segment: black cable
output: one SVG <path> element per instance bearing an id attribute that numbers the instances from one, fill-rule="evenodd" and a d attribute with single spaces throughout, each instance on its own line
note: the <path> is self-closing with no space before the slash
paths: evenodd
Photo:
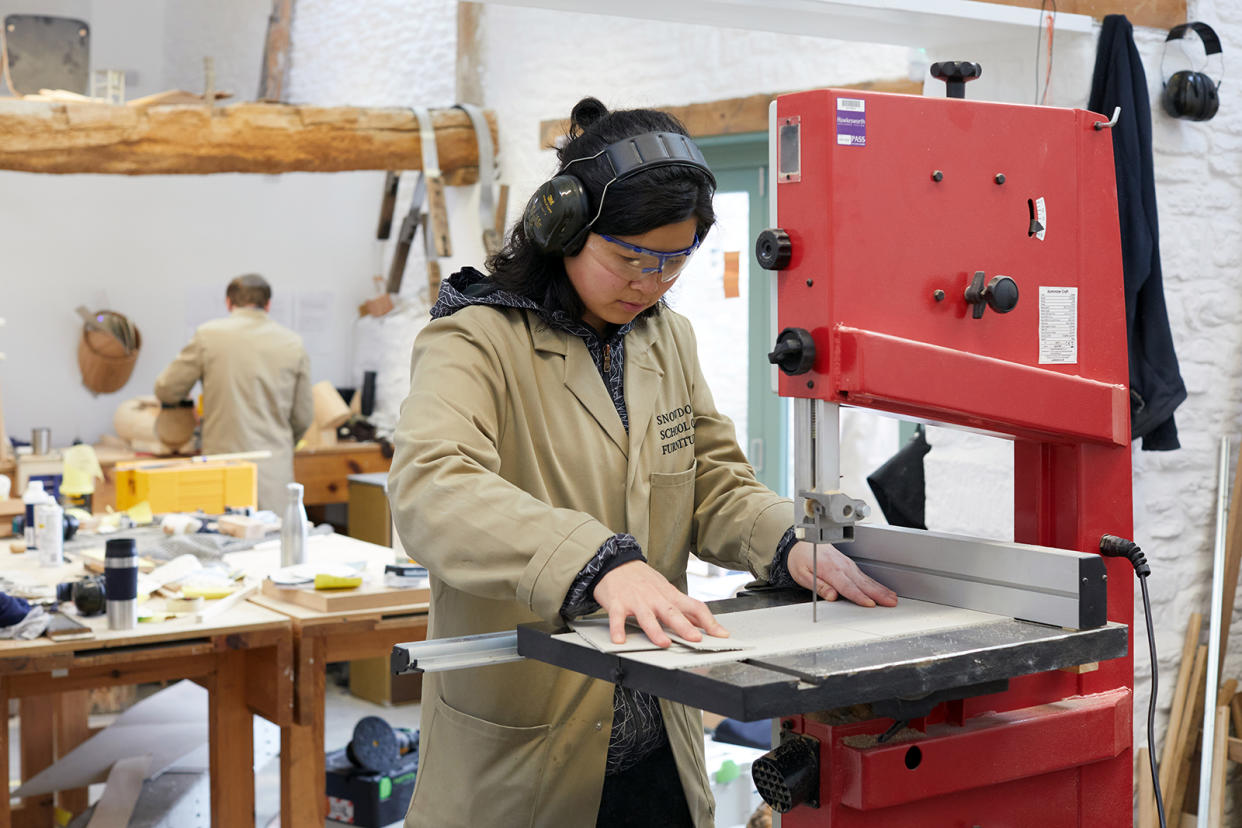
<path id="1" fill-rule="evenodd" d="M 1124 557 L 1131 563 L 1139 580 L 1143 599 L 1151 665 L 1151 688 L 1147 721 L 1147 732 L 1150 769 L 1161 828 L 1167 827 L 1155 753 L 1154 721 L 1158 687 L 1158 669 L 1151 607 L 1146 579 L 1150 574 L 1150 568 L 1139 546 L 1132 541 L 1112 535 L 1103 535 L 1100 541 L 1099 548 L 1102 555 L 1112 557 Z"/>

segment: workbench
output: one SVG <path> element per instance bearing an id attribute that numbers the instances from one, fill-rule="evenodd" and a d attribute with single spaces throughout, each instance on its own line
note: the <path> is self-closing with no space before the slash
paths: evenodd
<path id="1" fill-rule="evenodd" d="M 377 442 L 341 442 L 334 445 L 302 449 L 294 453 L 294 479 L 304 486 L 304 505 L 311 506 L 348 502 L 348 479 L 350 475 L 372 472 L 388 472 L 392 458 L 384 456 L 381 444 Z"/>
<path id="2" fill-rule="evenodd" d="M 257 593 L 207 623 L 194 625 L 185 619 L 140 626 L 133 631 L 108 631 L 104 616 L 84 620 L 96 633 L 92 639 L 55 642 L 45 637 L 30 641 L 0 641 L 0 709 L 6 709 L 8 697 L 21 699 L 21 762 L 23 778 L 29 778 L 87 739 L 88 689 L 191 677 L 209 690 L 212 826 L 250 825 L 254 817 L 252 712 L 281 727 L 281 828 L 322 824 L 326 818 L 324 716 L 327 662 L 389 656 L 393 644 L 425 638 L 428 606 L 423 590 L 409 592 L 414 601 L 373 608 L 322 611 Z M 364 562 L 374 578 L 393 557 L 393 550 L 339 535 L 312 535 L 308 540 L 308 557 Z M 0 824 L 22 828 L 52 824 L 52 795 L 22 802 L 9 819 L 7 796 L 0 805 Z M 278 542 L 269 541 L 252 550 L 225 554 L 225 561 L 259 578 L 278 565 Z M 5 562 L 6 573 L 21 570 L 45 573 L 48 583 L 77 579 L 82 571 L 76 563 L 45 571 L 24 555 L 12 555 Z M 75 813 L 88 807 L 86 789 L 57 793 L 56 803 Z M 0 744 L 0 773 L 8 774 L 7 729 Z"/>
<path id="3" fill-rule="evenodd" d="M 293 720 L 281 724 L 281 823 L 284 828 L 324 824 L 326 818 L 325 763 L 324 743 L 326 668 L 327 663 L 389 656 L 396 643 L 422 640 L 426 637 L 428 605 L 426 600 L 381 608 L 321 611 L 256 593 L 250 600 L 258 606 L 282 614 L 291 624 L 293 663 Z M 308 551 L 313 561 L 316 550 L 331 546 L 334 555 L 368 562 L 368 567 L 393 561 L 393 550 L 340 535 L 311 537 Z"/>
<path id="4" fill-rule="evenodd" d="M 126 631 L 109 631 L 105 616 L 80 619 L 94 630 L 94 638 L 62 641 L 40 638 L 30 641 L 0 640 L 0 710 L 7 710 L 10 697 L 20 700 L 20 751 L 22 778 L 30 778 L 88 738 L 87 711 L 89 689 L 190 678 L 207 689 L 209 696 L 208 712 L 211 814 L 213 827 L 249 825 L 254 821 L 253 712 L 282 727 L 293 723 L 292 643 L 290 619 L 285 615 L 247 602 L 203 623 L 193 623 L 189 617 Z M 8 795 L 0 797 L 0 825 L 29 828 L 53 825 L 54 796 L 30 797 L 11 809 Z M 55 803 L 74 813 L 88 806 L 86 788 L 56 793 Z M 23 555 L 8 555 L 5 561 L 6 573 L 37 569 L 37 563 Z M 0 779 L 9 780 L 8 728 L 0 730 Z M 82 573 L 75 564 L 45 571 L 49 581 L 69 580 Z"/>

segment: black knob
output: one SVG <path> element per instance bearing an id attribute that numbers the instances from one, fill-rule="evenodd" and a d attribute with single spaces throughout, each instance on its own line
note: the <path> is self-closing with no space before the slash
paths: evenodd
<path id="1" fill-rule="evenodd" d="M 818 808 L 820 775 L 819 762 L 819 745 L 813 738 L 792 734 L 782 740 L 780 745 L 752 762 L 752 778 L 761 797 L 777 812 L 786 813 L 796 806 L 805 802 Z"/>
<path id="2" fill-rule="evenodd" d="M 755 250 L 756 257 L 761 267 L 768 270 L 783 270 L 788 266 L 792 253 L 792 246 L 789 236 L 782 228 L 770 228 L 761 232 L 757 238 Z"/>
<path id="3" fill-rule="evenodd" d="M 981 64 L 964 61 L 943 61 L 934 63 L 930 67 L 932 76 L 946 83 L 946 97 L 953 98 L 964 98 L 965 83 L 976 79 L 982 75 Z"/>
<path id="4" fill-rule="evenodd" d="M 773 351 L 768 354 L 769 362 L 776 365 L 786 374 L 795 375 L 806 373 L 813 367 L 815 360 L 815 342 L 809 331 L 799 328 L 785 328 L 780 334 Z"/>
<path id="5" fill-rule="evenodd" d="M 1019 291 L 1016 283 L 1011 277 L 998 275 L 994 277 L 989 281 L 985 291 L 988 306 L 998 313 L 1008 313 L 1016 307 L 1019 297 Z"/>
<path id="6" fill-rule="evenodd" d="M 976 319 L 981 319 L 987 306 L 999 313 L 1007 313 L 1015 308 L 1020 294 L 1016 283 L 1011 277 L 999 275 L 994 277 L 985 284 L 985 272 L 976 271 L 964 292 L 965 301 L 972 306 L 972 316 Z"/>

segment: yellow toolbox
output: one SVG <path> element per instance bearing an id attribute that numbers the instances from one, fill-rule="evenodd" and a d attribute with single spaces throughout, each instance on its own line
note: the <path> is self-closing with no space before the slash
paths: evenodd
<path id="1" fill-rule="evenodd" d="M 116 508 L 121 511 L 146 500 L 154 513 L 203 511 L 209 514 L 222 514 L 226 507 L 255 507 L 257 503 L 257 472 L 255 464 L 243 461 L 179 462 L 168 464 L 118 463 L 116 467 Z"/>

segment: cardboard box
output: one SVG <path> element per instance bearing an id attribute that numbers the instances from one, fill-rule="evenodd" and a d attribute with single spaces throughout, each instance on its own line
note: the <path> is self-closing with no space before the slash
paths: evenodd
<path id="1" fill-rule="evenodd" d="M 352 695 L 379 704 L 394 705 L 421 701 L 422 674 L 392 675 L 389 657 L 351 660 L 349 674 L 349 688 Z"/>
<path id="2" fill-rule="evenodd" d="M 352 537 L 382 546 L 392 546 L 392 523 L 386 487 L 387 473 L 351 474 L 348 480 L 348 534 Z"/>
<path id="3" fill-rule="evenodd" d="M 401 758 L 396 767 L 385 773 L 371 773 L 355 767 L 347 758 L 345 749 L 327 752 L 325 759 L 327 808 L 328 819 L 369 828 L 380 828 L 403 820 L 413 792 L 418 766 L 418 751 L 416 747 Z"/>

